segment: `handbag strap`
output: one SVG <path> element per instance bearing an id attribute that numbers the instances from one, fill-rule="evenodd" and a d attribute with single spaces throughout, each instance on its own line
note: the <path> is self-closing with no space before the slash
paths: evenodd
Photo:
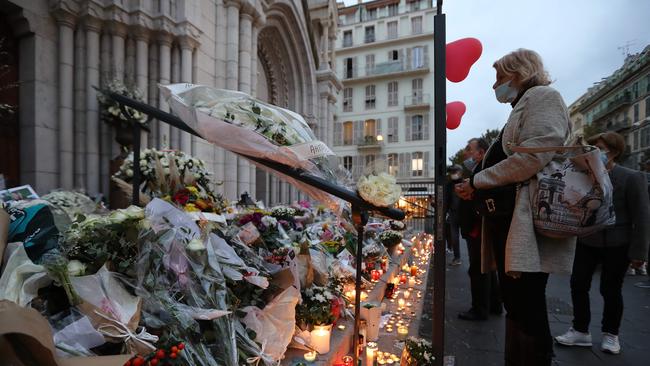
<path id="1" fill-rule="evenodd" d="M 584 150 L 591 151 L 597 148 L 591 145 L 585 145 L 563 146 L 558 146 L 536 147 L 527 147 L 517 146 L 509 142 L 507 145 L 510 150 L 517 153 L 536 153 L 559 152 L 565 152 L 575 150 Z"/>

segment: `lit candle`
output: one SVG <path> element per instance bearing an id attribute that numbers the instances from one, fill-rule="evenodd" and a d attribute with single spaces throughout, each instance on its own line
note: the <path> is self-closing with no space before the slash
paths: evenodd
<path id="1" fill-rule="evenodd" d="M 368 342 L 366 346 L 366 366 L 373 366 L 375 358 L 375 354 L 378 350 L 378 348 L 377 343 L 373 342 Z"/>
<path id="2" fill-rule="evenodd" d="M 405 299 L 409 299 L 410 295 L 411 295 L 410 291 L 406 290 L 403 293 L 403 298 Z"/>
<path id="3" fill-rule="evenodd" d="M 412 306 L 412 303 L 411 302 L 407 302 L 406 305 L 408 307 Z"/>
<path id="4" fill-rule="evenodd" d="M 351 356 L 345 356 L 341 359 L 343 360 L 343 365 L 346 366 L 353 366 L 353 357 Z"/>
<path id="5" fill-rule="evenodd" d="M 315 326 L 311 333 L 311 344 L 314 349 L 320 354 L 324 354 L 329 352 L 330 348 L 330 340 L 331 332 L 329 326 Z"/>
<path id="6" fill-rule="evenodd" d="M 339 330 L 345 330 L 346 326 L 342 324 L 341 324 L 337 326 Z"/>
<path id="7" fill-rule="evenodd" d="M 416 285 L 416 281 L 415 277 L 410 277 L 408 280 L 408 286 L 410 287 L 414 287 Z"/>
<path id="8" fill-rule="evenodd" d="M 316 357 L 316 353 L 315 351 L 311 351 L 304 354 L 304 359 L 309 362 L 311 362 L 315 361 Z"/>
<path id="9" fill-rule="evenodd" d="M 391 333 L 393 329 L 391 326 L 387 326 L 386 328 L 386 332 L 389 333 Z"/>
<path id="10" fill-rule="evenodd" d="M 405 284 L 407 281 L 407 275 L 404 273 L 402 273 L 399 280 L 400 284 Z"/>
<path id="11" fill-rule="evenodd" d="M 371 273 L 371 277 L 372 281 L 377 281 L 379 280 L 381 275 L 379 270 L 372 270 Z"/>
<path id="12" fill-rule="evenodd" d="M 398 300 L 398 305 L 399 309 L 403 309 L 405 305 L 405 300 L 402 298 Z"/>
<path id="13" fill-rule="evenodd" d="M 408 264 L 404 264 L 402 267 L 402 271 L 407 272 L 411 271 L 410 270 L 410 266 Z"/>
<path id="14" fill-rule="evenodd" d="M 417 265 L 412 265 L 410 268 L 411 277 L 412 276 L 417 276 L 418 274 L 418 269 Z"/>

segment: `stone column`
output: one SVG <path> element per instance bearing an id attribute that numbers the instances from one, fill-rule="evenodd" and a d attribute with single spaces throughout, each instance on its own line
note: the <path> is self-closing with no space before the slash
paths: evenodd
<path id="1" fill-rule="evenodd" d="M 329 68 L 329 35 L 330 21 L 326 20 L 321 23 L 323 29 L 323 33 L 321 37 L 321 47 L 322 47 L 320 55 L 321 55 L 320 66 L 320 70 L 325 70 Z"/>
<path id="2" fill-rule="evenodd" d="M 186 83 L 192 83 L 193 49 L 194 45 L 191 39 L 187 35 L 179 38 L 180 50 L 180 67 L 180 81 Z M 186 153 L 192 154 L 192 136 L 188 133 L 180 130 L 180 149 Z"/>
<path id="3" fill-rule="evenodd" d="M 250 93 L 252 97 L 256 98 L 257 96 L 258 61 L 257 57 L 258 53 L 258 42 L 259 32 L 264 23 L 258 18 L 253 25 L 251 39 L 251 60 L 250 69 L 251 73 L 250 80 L 251 88 Z M 263 201 L 264 197 L 256 197 L 257 185 L 257 178 L 256 167 L 254 164 L 250 164 L 250 190 L 251 196 Z M 268 201 L 264 202 L 268 204 Z"/>
<path id="4" fill-rule="evenodd" d="M 158 60 L 159 52 L 159 48 L 157 42 L 150 42 L 149 46 L 148 71 L 151 76 L 148 81 L 148 103 L 154 107 L 158 107 L 158 98 L 159 94 L 157 85 L 159 72 L 159 64 Z M 149 142 L 148 146 L 156 149 L 159 145 L 159 121 L 154 119 L 150 124 Z"/>
<path id="5" fill-rule="evenodd" d="M 251 94 L 251 68 L 252 26 L 253 16 L 247 13 L 241 13 L 239 25 L 239 78 L 238 82 L 239 90 L 247 94 Z M 247 192 L 251 193 L 250 186 L 251 179 L 249 162 L 244 157 L 238 157 L 238 168 L 237 172 L 238 188 L 238 193 Z"/>
<path id="6" fill-rule="evenodd" d="M 158 38 L 159 52 L 159 84 L 170 84 L 171 62 L 171 56 L 172 36 L 168 34 L 160 34 Z M 168 148 L 170 145 L 170 127 L 168 124 L 160 122 L 159 125 L 159 148 L 164 149 Z M 169 112 L 169 107 L 161 92 L 159 92 L 159 109 Z"/>
<path id="7" fill-rule="evenodd" d="M 227 11 L 227 31 L 226 54 L 226 89 L 236 90 L 238 87 L 238 81 L 239 41 L 239 14 L 240 6 L 239 2 L 233 1 L 229 1 L 225 4 Z M 223 180 L 224 180 L 224 192 L 225 198 L 232 200 L 238 198 L 238 191 L 237 182 L 238 178 L 237 169 L 238 164 L 236 155 L 228 151 L 224 151 L 224 160 L 225 164 Z"/>
<path id="8" fill-rule="evenodd" d="M 319 111 L 320 117 L 318 122 L 317 135 L 319 139 L 327 143 L 327 137 L 328 133 L 327 128 L 328 108 L 328 104 L 327 93 L 321 90 L 320 96 L 319 107 Z"/>
<path id="9" fill-rule="evenodd" d="M 100 142 L 100 164 L 99 168 L 100 174 L 100 183 L 101 191 L 107 198 L 110 192 L 109 182 L 110 166 L 110 162 L 113 156 L 114 134 L 113 127 L 106 123 L 101 123 L 101 119 L 99 124 Z M 101 35 L 100 65 L 100 78 L 102 86 L 106 86 L 112 81 L 111 68 L 111 36 L 105 28 Z"/>
<path id="10" fill-rule="evenodd" d="M 59 174 L 59 187 L 66 189 L 72 189 L 74 182 L 74 151 L 73 147 L 74 141 L 73 109 L 74 87 L 74 78 L 73 74 L 74 60 L 74 26 L 75 19 L 70 13 L 64 12 L 57 12 L 56 17 L 58 29 L 58 114 Z"/>
<path id="11" fill-rule="evenodd" d="M 82 27 L 78 27 L 75 36 L 75 55 L 74 66 L 75 110 L 74 137 L 75 147 L 74 168 L 75 172 L 74 189 L 80 189 L 85 187 L 85 181 L 86 177 L 85 164 L 86 159 L 85 150 L 86 131 L 85 88 L 85 57 L 86 53 L 85 46 L 85 32 Z"/>
<path id="12" fill-rule="evenodd" d="M 124 80 L 125 63 L 125 39 L 127 32 L 127 28 L 124 24 L 118 23 L 111 23 L 109 30 L 111 34 L 112 48 L 112 57 L 111 61 L 112 65 L 112 77 L 117 80 L 122 81 Z"/>
<path id="13" fill-rule="evenodd" d="M 327 132 L 327 142 L 328 146 L 333 146 L 334 132 L 334 122 L 333 120 L 336 109 L 336 97 L 331 93 L 328 99 L 327 116 L 325 128 Z M 384 135 L 385 137 L 385 132 Z"/>
<path id="14" fill-rule="evenodd" d="M 148 86 L 149 47 L 148 43 L 149 35 L 145 29 L 141 28 L 137 28 L 135 32 L 133 32 L 135 35 L 135 80 L 138 90 L 142 93 L 142 97 L 144 101 L 148 101 L 148 92 L 149 84 Z M 148 135 L 147 131 L 142 130 L 141 141 L 141 146 L 143 149 L 148 147 Z"/>
<path id="15" fill-rule="evenodd" d="M 221 50 L 215 53 L 215 86 L 219 88 L 226 88 L 226 56 L 224 50 L 227 46 L 227 11 L 223 0 L 216 0 L 216 19 L 215 50 Z M 225 180 L 225 150 L 219 147 L 214 146 L 215 159 L 214 170 L 216 180 Z M 225 194 L 225 183 L 216 187 L 216 193 Z"/>
<path id="16" fill-rule="evenodd" d="M 134 39 L 131 37 L 126 37 L 126 52 L 125 63 L 125 83 L 128 85 L 136 85 L 135 74 L 135 59 L 136 47 Z"/>
<path id="17" fill-rule="evenodd" d="M 100 190 L 100 153 L 99 149 L 100 145 L 99 113 L 96 92 L 93 86 L 99 85 L 100 78 L 99 71 L 99 44 L 100 40 L 99 35 L 101 24 L 98 20 L 92 18 L 88 18 L 85 23 L 86 37 L 86 117 L 87 128 L 86 149 L 86 167 L 87 177 L 86 184 L 87 194 L 96 195 Z"/>
<path id="18" fill-rule="evenodd" d="M 175 43 L 173 44 L 171 50 L 171 74 L 170 83 L 174 84 L 180 82 L 180 69 L 181 71 L 180 50 Z M 170 126 L 170 140 L 169 146 L 171 149 L 180 150 L 180 135 L 181 131 L 178 129 Z"/>

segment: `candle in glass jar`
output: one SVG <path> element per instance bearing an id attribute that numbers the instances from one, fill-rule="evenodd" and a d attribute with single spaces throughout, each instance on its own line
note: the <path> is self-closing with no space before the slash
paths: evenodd
<path id="1" fill-rule="evenodd" d="M 304 354 L 304 359 L 309 362 L 311 362 L 315 361 L 316 357 L 316 353 L 315 351 L 311 351 Z"/>
<path id="2" fill-rule="evenodd" d="M 403 293 L 403 298 L 405 299 L 409 299 L 411 293 L 409 292 L 411 291 L 405 290 Z"/>
<path id="3" fill-rule="evenodd" d="M 379 270 L 372 270 L 371 273 L 371 277 L 372 281 L 377 281 L 379 280 L 381 275 Z"/>
<path id="4" fill-rule="evenodd" d="M 408 285 L 409 287 L 413 287 L 417 284 L 416 283 L 415 277 L 410 277 L 408 280 Z"/>
<path id="5" fill-rule="evenodd" d="M 411 277 L 412 276 L 417 276 L 418 272 L 418 267 L 416 265 L 412 265 L 410 268 Z"/>
<path id="6" fill-rule="evenodd" d="M 398 301 L 398 306 L 400 309 L 404 308 L 405 304 L 405 300 L 402 298 L 401 297 Z"/>
<path id="7" fill-rule="evenodd" d="M 320 354 L 324 354 L 329 352 L 330 348 L 330 340 L 331 332 L 329 326 L 315 326 L 311 333 L 311 343 L 314 349 Z"/>
<path id="8" fill-rule="evenodd" d="M 404 273 L 402 273 L 399 280 L 400 284 L 405 284 L 407 281 L 407 275 Z"/>
<path id="9" fill-rule="evenodd" d="M 377 343 L 373 342 L 368 342 L 366 346 L 366 366 L 373 366 L 375 359 L 376 355 L 375 354 L 378 350 L 378 348 Z"/>
<path id="10" fill-rule="evenodd" d="M 346 366 L 353 366 L 353 357 L 351 356 L 345 356 L 341 359 L 343 360 L 343 365 Z"/>

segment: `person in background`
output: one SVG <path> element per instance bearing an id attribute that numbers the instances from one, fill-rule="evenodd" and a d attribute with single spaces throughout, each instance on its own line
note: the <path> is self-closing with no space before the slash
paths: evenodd
<path id="1" fill-rule="evenodd" d="M 468 250 L 469 264 L 468 274 L 470 279 L 471 299 L 471 308 L 467 311 L 457 314 L 460 319 L 472 321 L 482 321 L 488 318 L 489 312 L 499 316 L 503 311 L 498 288 L 496 272 L 482 273 L 481 268 L 481 218 L 475 207 L 474 201 L 461 200 L 459 210 L 459 222 L 461 235 L 466 241 Z M 469 140 L 464 152 L 465 160 L 463 164 L 468 171 L 474 174 L 481 170 L 483 158 L 489 146 L 486 140 L 482 138 L 474 138 Z"/>
<path id="2" fill-rule="evenodd" d="M 461 182 L 463 177 L 463 168 L 459 165 L 454 165 L 448 168 L 449 178 L 450 178 L 445 188 L 447 206 L 446 215 L 446 222 L 447 226 L 446 235 L 447 248 L 453 252 L 453 258 L 450 264 L 452 266 L 457 266 L 462 264 L 460 256 L 459 220 L 459 211 L 460 199 L 454 193 L 454 184 Z"/>
<path id="3" fill-rule="evenodd" d="M 536 176 L 557 154 L 553 153 L 516 153 L 510 150 L 510 144 L 527 147 L 564 146 L 571 138 L 570 122 L 567 108 L 559 92 L 548 86 L 551 82 L 538 53 L 524 49 L 519 49 L 495 61 L 496 81 L 493 86 L 497 100 L 502 103 L 510 103 L 513 108 L 506 124 L 496 142 L 492 144 L 484 158 L 483 169 L 455 187 L 457 192 L 463 199 L 471 200 L 476 192 L 489 209 L 483 213 L 482 238 L 482 268 L 484 273 L 497 267 L 501 293 L 506 311 L 505 364 L 509 366 L 550 366 L 553 358 L 553 341 L 551 336 L 546 304 L 546 286 L 550 273 L 570 273 L 575 249 L 575 237 L 560 239 L 545 237 L 536 233 L 532 219 L 529 185 L 525 183 Z M 481 198 L 496 189 L 503 190 L 502 194 L 488 199 Z"/>
<path id="4" fill-rule="evenodd" d="M 638 268 L 647 258 L 650 241 L 650 210 L 646 179 L 642 173 L 621 166 L 615 163 L 625 151 L 625 139 L 615 132 L 605 132 L 592 137 L 587 141 L 600 149 L 601 157 L 608 170 L 613 187 L 613 204 L 616 216 L 616 224 L 589 236 L 579 238 L 577 246 L 571 279 L 571 290 L 574 318 L 572 327 L 564 334 L 554 338 L 558 343 L 568 346 L 592 346 L 589 324 L 591 319 L 589 296 L 592 278 L 597 266 L 602 265 L 600 277 L 600 291 L 604 301 L 602 324 L 601 351 L 613 354 L 619 354 L 621 349 L 618 335 L 623 312 L 622 285 L 628 265 Z"/>
<path id="5" fill-rule="evenodd" d="M 650 159 L 649 159 L 644 162 L 640 164 L 641 168 L 640 170 L 645 173 L 648 189 L 649 197 L 650 195 Z M 634 285 L 637 287 L 646 289 L 650 289 L 650 279 L 649 279 L 645 281 L 638 282 Z M 644 268 L 646 272 L 646 275 L 650 275 L 647 271 L 648 262 L 647 260 L 645 264 L 644 262 Z M 649 248 L 648 258 L 650 261 L 650 250 Z"/>

